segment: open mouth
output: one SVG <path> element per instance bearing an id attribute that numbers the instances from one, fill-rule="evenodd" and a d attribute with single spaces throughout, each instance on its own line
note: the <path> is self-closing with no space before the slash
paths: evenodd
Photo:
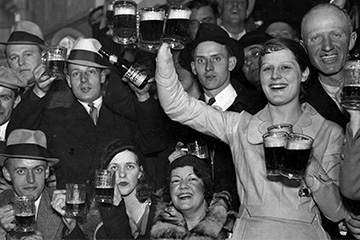
<path id="1" fill-rule="evenodd" d="M 271 84 L 270 87 L 271 90 L 275 91 L 279 91 L 285 89 L 287 86 L 287 84 Z"/>
<path id="2" fill-rule="evenodd" d="M 86 93 L 90 91 L 91 89 L 91 87 L 81 87 L 80 89 L 81 91 Z"/>
<path id="3" fill-rule="evenodd" d="M 191 198 L 192 196 L 192 194 L 190 193 L 182 193 L 178 195 L 178 198 L 181 200 L 186 200 Z"/>
<path id="4" fill-rule="evenodd" d="M 118 185 L 121 187 L 127 187 L 125 186 L 129 185 L 129 183 L 124 181 L 122 183 L 121 181 Z"/>
<path id="5" fill-rule="evenodd" d="M 330 63 L 335 62 L 337 58 L 337 54 L 333 54 L 331 55 L 325 55 L 321 56 L 321 60 L 325 63 Z"/>

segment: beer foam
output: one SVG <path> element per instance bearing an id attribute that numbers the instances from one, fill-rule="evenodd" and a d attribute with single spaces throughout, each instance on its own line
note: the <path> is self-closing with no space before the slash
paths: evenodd
<path id="1" fill-rule="evenodd" d="M 48 60 L 52 60 L 55 61 L 53 60 L 65 61 L 65 59 L 62 55 L 51 53 L 47 53 L 49 54 L 48 59 Z"/>
<path id="2" fill-rule="evenodd" d="M 171 19 L 189 19 L 191 14 L 191 11 L 186 9 L 172 9 L 169 14 L 168 18 Z"/>
<path id="3" fill-rule="evenodd" d="M 264 146 L 267 147 L 284 147 L 286 144 L 286 137 L 280 138 L 276 136 L 268 136 L 264 142 Z"/>
<path id="4" fill-rule="evenodd" d="M 310 139 L 304 138 L 297 138 L 290 140 L 287 144 L 286 149 L 295 149 L 299 150 L 303 149 L 307 149 L 311 148 L 312 142 Z"/>
<path id="5" fill-rule="evenodd" d="M 163 20 L 163 13 L 161 12 L 143 12 L 141 18 L 142 21 L 157 20 Z"/>
<path id="6" fill-rule="evenodd" d="M 114 15 L 136 15 L 136 13 L 135 9 L 131 8 L 116 8 L 118 9 L 114 9 Z"/>

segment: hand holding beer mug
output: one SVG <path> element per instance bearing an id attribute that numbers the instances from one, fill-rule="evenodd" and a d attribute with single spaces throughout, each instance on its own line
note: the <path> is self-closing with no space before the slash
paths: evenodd
<path id="1" fill-rule="evenodd" d="M 341 100 L 341 105 L 345 108 L 351 110 L 360 110 L 360 60 L 351 60 L 347 61 L 344 68 L 345 70 L 345 75 L 342 89 Z"/>
<path id="2" fill-rule="evenodd" d="M 162 39 L 164 27 L 165 10 L 161 8 L 142 8 L 140 12 L 140 16 L 139 39 L 139 48 L 150 51 L 157 50 L 160 46 Z"/>
<path id="3" fill-rule="evenodd" d="M 207 145 L 204 143 L 199 142 L 201 141 L 195 141 L 187 144 L 187 154 L 197 156 L 198 158 L 206 160 L 209 159 L 209 155 Z"/>
<path id="4" fill-rule="evenodd" d="M 97 169 L 95 173 L 95 201 L 99 203 L 112 204 L 113 202 L 114 188 L 115 180 L 115 176 L 114 171 L 103 169 Z"/>
<path id="5" fill-rule="evenodd" d="M 57 80 L 65 79 L 65 72 L 64 74 L 65 67 L 65 63 L 67 54 L 67 50 L 65 47 L 59 46 L 51 46 L 43 57 L 43 62 L 46 66 L 46 70 L 44 74 L 44 75 L 48 75 L 51 77 L 56 77 Z"/>
<path id="6" fill-rule="evenodd" d="M 116 1 L 113 3 L 114 19 L 113 26 L 114 24 L 113 37 L 113 41 L 120 44 L 126 45 L 135 43 L 137 39 L 137 5 L 134 1 L 128 0 L 122 0 L 120 1 Z"/>
<path id="7" fill-rule="evenodd" d="M 180 50 L 184 48 L 184 44 L 188 33 L 189 19 L 191 14 L 191 10 L 189 8 L 182 6 L 171 6 L 169 10 L 168 16 L 166 22 L 165 30 L 164 35 L 164 41 L 168 43 L 172 49 L 175 49 Z"/>
<path id="8" fill-rule="evenodd" d="M 273 132 L 269 131 L 269 132 L 264 134 L 263 137 L 264 148 L 265 154 L 265 159 L 267 176 L 279 176 L 280 174 L 280 170 L 282 165 L 283 157 L 285 149 L 285 146 L 287 142 L 288 133 L 284 131 L 277 131 Z"/>
<path id="9" fill-rule="evenodd" d="M 65 217 L 70 218 L 83 217 L 84 215 L 85 208 L 86 192 L 86 185 L 84 184 L 74 184 L 70 183 L 72 184 L 66 184 L 66 208 Z"/>
<path id="10" fill-rule="evenodd" d="M 36 214 L 35 203 L 35 198 L 32 196 L 15 196 L 14 199 L 14 211 L 16 223 L 15 231 L 25 233 L 30 232 L 34 232 L 36 229 L 35 212 Z"/>

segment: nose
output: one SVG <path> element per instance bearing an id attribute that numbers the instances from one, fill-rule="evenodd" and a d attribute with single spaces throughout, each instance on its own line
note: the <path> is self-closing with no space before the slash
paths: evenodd
<path id="1" fill-rule="evenodd" d="M 30 183 L 34 183 L 35 181 L 35 175 L 33 171 L 29 171 L 27 174 L 27 182 Z"/>
<path id="2" fill-rule="evenodd" d="M 119 168 L 118 172 L 117 170 L 118 177 L 122 178 L 126 176 L 126 173 L 125 168 Z"/>
<path id="3" fill-rule="evenodd" d="M 278 70 L 276 68 L 272 70 L 271 78 L 272 80 L 276 80 L 281 78 L 281 76 Z"/>
<path id="4" fill-rule="evenodd" d="M 206 71 L 212 71 L 213 69 L 213 64 L 211 60 L 208 60 L 206 64 Z"/>
<path id="5" fill-rule="evenodd" d="M 18 63 L 19 66 L 21 66 L 25 64 L 25 58 L 23 56 L 19 56 Z"/>
<path id="6" fill-rule="evenodd" d="M 333 45 L 332 41 L 329 36 L 325 36 L 327 37 L 324 37 L 323 41 L 323 45 L 322 45 L 324 50 L 327 51 L 329 51 L 333 49 Z"/>
<path id="7" fill-rule="evenodd" d="M 85 82 L 88 81 L 88 77 L 86 73 L 87 72 L 82 72 L 81 75 L 81 82 Z"/>
<path id="8" fill-rule="evenodd" d="M 182 180 L 180 184 L 180 189 L 188 188 L 188 181 L 186 180 Z"/>

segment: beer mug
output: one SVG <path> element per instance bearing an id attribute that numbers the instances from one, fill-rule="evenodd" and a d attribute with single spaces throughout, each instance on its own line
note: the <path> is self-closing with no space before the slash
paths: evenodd
<path id="1" fill-rule="evenodd" d="M 279 131 L 271 132 L 269 131 L 262 136 L 263 138 L 265 156 L 265 160 L 267 176 L 279 176 L 284 154 L 285 146 L 287 142 L 288 133 L 284 131 Z"/>
<path id="2" fill-rule="evenodd" d="M 103 169 L 97 169 L 95 172 L 95 201 L 99 203 L 105 203 L 112 204 L 113 200 L 114 190 L 114 182 L 115 184 L 114 175 L 114 171 Z"/>
<path id="3" fill-rule="evenodd" d="M 344 68 L 345 70 L 344 85 L 343 83 L 341 98 L 341 104 L 344 108 L 349 109 L 356 110 L 360 110 L 360 60 L 350 60 L 348 61 L 347 61 Z"/>
<path id="4" fill-rule="evenodd" d="M 70 218 L 84 217 L 85 206 L 86 194 L 86 185 L 84 184 L 75 184 L 69 183 L 67 184 L 66 185 L 66 208 L 65 217 Z"/>
<path id="5" fill-rule="evenodd" d="M 46 66 L 46 70 L 44 74 L 44 75 L 48 75 L 52 77 L 55 77 L 60 80 L 65 78 L 65 72 L 64 74 L 65 67 L 65 63 L 67 54 L 67 50 L 65 47 L 59 46 L 50 46 L 48 50 L 42 59 L 43 62 Z"/>
<path id="6" fill-rule="evenodd" d="M 309 162 L 310 155 L 313 142 L 312 138 L 304 134 L 296 133 L 291 133 L 288 137 L 284 152 L 283 162 L 281 172 L 282 175 L 290 179 L 301 180 L 304 173 Z"/>
<path id="7" fill-rule="evenodd" d="M 34 232 L 36 229 L 35 212 L 36 214 L 35 202 L 35 198 L 32 196 L 15 196 L 14 199 L 14 206 L 13 204 L 14 209 L 16 225 L 14 230 L 17 232 L 21 232 L 23 233 L 30 232 Z"/>
<path id="8" fill-rule="evenodd" d="M 139 38 L 139 48 L 150 51 L 157 50 L 161 44 L 163 33 L 165 13 L 165 10 L 161 8 L 142 8 L 140 11 L 140 15 Z"/>
<path id="9" fill-rule="evenodd" d="M 171 6 L 169 10 L 164 33 L 164 42 L 168 43 L 172 49 L 176 49 L 179 50 L 184 48 L 184 43 L 186 39 L 188 33 L 189 19 L 191 14 L 191 10 L 189 8 L 182 6 Z"/>
<path id="10" fill-rule="evenodd" d="M 134 1 L 128 0 L 123 0 L 119 1 L 115 1 L 113 5 L 114 16 L 114 20 L 113 25 L 114 25 L 113 34 L 113 41 L 117 43 L 125 45 L 134 44 L 137 39 L 137 5 Z"/>
<path id="11" fill-rule="evenodd" d="M 292 133 L 293 132 L 292 125 L 290 124 L 276 124 L 274 125 L 273 125 L 267 128 L 268 132 L 278 132 L 283 131 L 288 133 Z"/>
<path id="12" fill-rule="evenodd" d="M 187 144 L 187 154 L 192 155 L 194 155 L 201 159 L 209 159 L 209 155 L 207 145 L 204 143 L 199 141 L 195 141 Z"/>

